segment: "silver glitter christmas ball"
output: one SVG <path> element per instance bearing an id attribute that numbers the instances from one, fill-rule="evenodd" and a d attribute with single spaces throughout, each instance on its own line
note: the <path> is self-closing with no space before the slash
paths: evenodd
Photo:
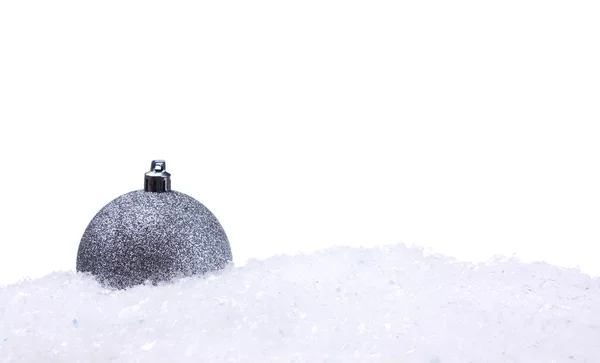
<path id="1" fill-rule="evenodd" d="M 116 288 L 126 288 L 149 281 L 155 283 L 179 277 L 196 275 L 225 268 L 232 260 L 231 248 L 225 232 L 216 217 L 202 204 L 188 195 L 171 190 L 170 174 L 166 172 L 166 163 L 161 160 L 154 160 L 150 172 L 146 173 L 144 190 L 133 191 L 117 198 L 102 208 L 90 222 L 80 242 L 77 258 L 77 271 L 92 273 L 102 284 Z"/>

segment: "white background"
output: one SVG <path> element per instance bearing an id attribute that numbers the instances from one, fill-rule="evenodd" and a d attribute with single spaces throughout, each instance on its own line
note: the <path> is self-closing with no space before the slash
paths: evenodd
<path id="1" fill-rule="evenodd" d="M 599 275 L 598 252 L 600 237 L 600 12 L 596 1 L 410 1 L 257 1 L 206 2 L 104 1 L 1 2 L 0 7 L 0 188 L 0 284 L 14 282 L 24 276 L 39 277 L 55 270 L 74 270 L 78 243 L 89 221 L 101 207 L 121 194 L 143 187 L 143 175 L 154 158 L 165 158 L 174 188 L 202 201 L 218 218 L 229 236 L 236 264 L 281 253 L 308 252 L 336 245 L 418 244 L 465 260 L 484 260 L 495 254 L 516 255 L 526 260 L 544 260 L 564 266 L 579 266 L 588 273 Z"/>

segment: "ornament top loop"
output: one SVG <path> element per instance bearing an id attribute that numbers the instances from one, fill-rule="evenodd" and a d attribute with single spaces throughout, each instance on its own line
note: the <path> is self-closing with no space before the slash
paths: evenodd
<path id="1" fill-rule="evenodd" d="M 167 192 L 171 191 L 171 186 L 170 173 L 166 172 L 166 162 L 163 160 L 153 160 L 151 164 L 151 170 L 145 174 L 144 187 L 145 192 Z"/>

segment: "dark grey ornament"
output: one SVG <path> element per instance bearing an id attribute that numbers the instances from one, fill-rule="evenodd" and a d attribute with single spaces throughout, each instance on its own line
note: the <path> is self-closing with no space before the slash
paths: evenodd
<path id="1" fill-rule="evenodd" d="M 76 268 L 78 272 L 89 272 L 105 285 L 116 288 L 126 288 L 149 281 L 155 283 L 179 277 L 197 275 L 225 268 L 232 260 L 232 254 L 229 242 L 223 229 L 216 217 L 202 204 L 188 195 L 171 190 L 170 174 L 166 172 L 166 163 L 160 159 L 152 162 L 151 171 L 145 174 L 144 190 L 133 191 L 116 198 L 99 211 L 89 224 L 81 240 L 78 251 Z"/>

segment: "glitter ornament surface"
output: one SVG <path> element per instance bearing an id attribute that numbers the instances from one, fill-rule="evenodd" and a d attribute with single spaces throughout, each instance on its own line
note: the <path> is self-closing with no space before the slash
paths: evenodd
<path id="1" fill-rule="evenodd" d="M 169 191 L 161 192 L 134 191 L 118 197 L 99 211 L 89 224 L 80 242 L 77 258 L 77 272 L 90 272 L 103 284 L 116 288 L 125 288 L 149 281 L 153 282 L 168 281 L 175 277 L 190 276 L 218 270 L 227 266 L 232 260 L 231 248 L 225 232 L 216 217 L 202 204 L 193 198 L 181 192 L 171 191 L 169 182 Z"/>

